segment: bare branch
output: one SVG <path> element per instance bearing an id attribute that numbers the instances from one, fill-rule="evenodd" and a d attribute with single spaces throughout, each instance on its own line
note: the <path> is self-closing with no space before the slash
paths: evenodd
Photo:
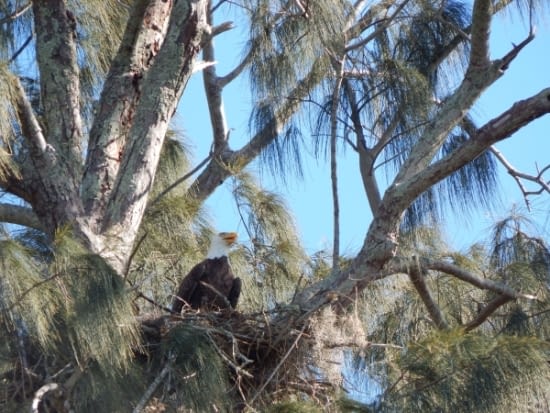
<path id="1" fill-rule="evenodd" d="M 29 2 L 23 5 L 18 8 L 11 14 L 1 19 L 0 20 L 0 25 L 3 25 L 12 21 L 16 19 L 28 11 L 29 11 L 32 6 L 32 2 L 29 1 Z"/>
<path id="2" fill-rule="evenodd" d="M 219 84 L 215 66 L 211 66 L 204 69 L 203 74 L 203 82 L 209 111 L 212 130 L 214 151 L 217 152 L 222 151 L 228 144 L 229 135 L 222 96 L 223 87 Z M 206 61 L 215 61 L 215 54 L 213 40 L 210 36 L 203 44 L 203 59 Z M 210 13 L 207 13 L 207 21 L 210 26 L 212 23 L 212 17 Z"/>
<path id="3" fill-rule="evenodd" d="M 44 228 L 40 220 L 31 208 L 21 206 L 17 205 L 4 203 L 0 203 L 0 221 L 3 222 L 19 225 L 44 231 Z"/>
<path id="4" fill-rule="evenodd" d="M 408 268 L 407 273 L 412 283 L 426 307 L 435 326 L 439 329 L 447 329 L 448 326 L 440 309 L 433 299 L 427 286 L 424 279 L 425 274 L 418 260 L 416 260 L 416 266 L 414 263 Z"/>
<path id="5" fill-rule="evenodd" d="M 149 203 L 149 207 L 155 204 L 162 198 L 167 194 L 174 189 L 179 185 L 184 182 L 193 175 L 205 165 L 209 162 L 213 155 L 212 153 L 211 153 L 191 170 L 180 178 L 179 178 L 165 189 L 153 200 Z"/>
<path id="6" fill-rule="evenodd" d="M 296 338 L 288 350 L 273 370 L 269 376 L 258 390 L 254 396 L 250 399 L 249 403 L 252 404 L 257 398 L 273 378 L 285 361 L 290 355 L 296 346 L 297 346 L 298 342 L 303 335 L 306 327 L 307 327 L 307 323 L 304 323 Z"/>
<path id="7" fill-rule="evenodd" d="M 546 192 L 550 194 L 550 183 L 545 181 L 543 177 L 544 172 L 550 168 L 550 164 L 541 170 L 537 176 L 527 174 L 519 171 L 511 165 L 500 151 L 493 146 L 492 145 L 489 149 L 506 169 L 509 174 L 515 179 L 523 195 L 528 210 L 530 210 L 530 204 L 528 198 L 529 195 L 539 194 L 543 192 Z M 522 179 L 533 182 L 540 186 L 540 190 L 536 191 L 528 191 L 523 184 Z"/>
<path id="8" fill-rule="evenodd" d="M 491 280 L 477 277 L 471 273 L 462 268 L 448 262 L 442 261 L 437 261 L 425 258 L 421 259 L 422 268 L 440 271 L 460 279 L 479 288 L 492 291 L 498 294 L 507 296 L 514 300 L 519 298 L 532 300 L 537 298 L 535 296 L 516 292 L 508 286 L 500 284 Z"/>
<path id="9" fill-rule="evenodd" d="M 14 95 L 17 113 L 24 136 L 27 140 L 30 148 L 38 157 L 46 152 L 47 143 L 44 134 L 28 98 L 20 81 L 16 76 L 12 76 L 11 83 L 14 86 L 10 89 Z"/>
<path id="10" fill-rule="evenodd" d="M 468 72 L 473 71 L 485 70 L 489 65 L 490 61 L 489 52 L 489 43 L 490 25 L 492 16 L 491 7 L 491 0 L 475 0 L 473 7 L 471 38 L 470 62 L 469 63 Z"/>
<path id="11" fill-rule="evenodd" d="M 216 26 L 212 27 L 212 29 L 210 33 L 210 36 L 214 37 L 220 34 L 233 29 L 235 27 L 234 26 L 233 22 L 229 21 L 220 24 Z"/>
<path id="12" fill-rule="evenodd" d="M 25 49 L 31 42 L 33 38 L 33 34 L 30 34 L 25 41 L 14 53 L 10 58 L 9 61 L 9 63 L 13 63 L 17 58 Z"/>
<path id="13" fill-rule="evenodd" d="M 550 87 L 531 97 L 517 102 L 507 110 L 478 129 L 469 140 L 441 159 L 432 163 L 397 187 L 390 188 L 392 202 L 396 200 L 402 202 L 407 206 L 418 196 L 428 188 L 446 177 L 477 157 L 495 143 L 507 138 L 527 124 L 544 115 L 550 113 Z"/>
<path id="14" fill-rule="evenodd" d="M 252 59 L 253 53 L 252 48 L 236 67 L 224 76 L 218 78 L 218 85 L 223 88 L 224 87 L 240 75 L 249 64 Z"/>
<path id="15" fill-rule="evenodd" d="M 39 388 L 34 395 L 31 408 L 32 413 L 38 413 L 43 411 L 43 405 L 46 399 L 48 403 L 55 411 L 64 412 L 71 410 L 67 407 L 66 393 L 65 389 L 57 383 L 47 383 Z"/>
<path id="16" fill-rule="evenodd" d="M 535 32 L 532 27 L 528 35 L 519 45 L 514 45 L 513 49 L 502 58 L 496 61 L 495 64 L 500 65 L 500 70 L 505 71 L 509 66 L 512 61 L 517 57 L 521 50 L 533 40 L 535 36 Z"/>
<path id="17" fill-rule="evenodd" d="M 513 299 L 513 298 L 505 294 L 503 294 L 498 296 L 491 301 L 480 311 L 476 317 L 465 326 L 465 331 L 468 332 L 472 330 L 480 325 L 488 318 L 499 308 Z"/>
<path id="18" fill-rule="evenodd" d="M 330 166 L 331 186 L 333 205 L 333 241 L 332 264 L 332 271 L 336 273 L 339 269 L 340 249 L 340 211 L 338 191 L 337 151 L 338 112 L 340 99 L 340 94 L 343 78 L 343 73 L 345 62 L 345 56 L 339 62 L 335 62 L 334 66 L 337 77 L 332 96 L 332 101 L 330 117 Z"/>
<path id="19" fill-rule="evenodd" d="M 296 85 L 282 105 L 280 109 L 276 111 L 271 121 L 269 122 L 251 138 L 249 142 L 240 149 L 235 151 L 226 150 L 215 157 L 211 161 L 190 187 L 187 193 L 189 197 L 202 201 L 208 197 L 227 177 L 239 172 L 249 163 L 266 147 L 275 140 L 285 124 L 299 109 L 302 101 L 314 87 L 318 85 L 322 78 L 315 72 L 324 66 L 322 60 L 326 57 L 321 57 L 312 64 L 313 70 Z"/>
<path id="20" fill-rule="evenodd" d="M 158 387 L 162 382 L 171 370 L 172 368 L 174 358 L 171 354 L 160 372 L 146 390 L 139 401 L 135 407 L 132 411 L 132 413 L 138 413 L 142 412 Z"/>

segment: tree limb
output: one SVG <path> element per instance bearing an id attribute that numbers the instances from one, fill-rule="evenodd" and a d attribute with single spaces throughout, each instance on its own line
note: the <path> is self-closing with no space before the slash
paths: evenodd
<path id="1" fill-rule="evenodd" d="M 171 370 L 173 365 L 173 361 L 174 357 L 170 355 L 168 359 L 165 363 L 162 369 L 159 373 L 148 387 L 137 404 L 132 411 L 132 413 L 138 413 L 142 412 L 158 387 L 162 382 Z"/>
<path id="2" fill-rule="evenodd" d="M 337 151 L 338 111 L 340 100 L 340 94 L 343 78 L 343 73 L 345 62 L 345 57 L 342 57 L 340 61 L 333 64 L 337 77 L 335 81 L 334 89 L 332 95 L 332 101 L 330 117 L 330 168 L 331 186 L 333 206 L 333 241 L 332 264 L 332 271 L 336 273 L 339 269 L 340 249 L 340 211 L 338 191 Z"/>
<path id="3" fill-rule="evenodd" d="M 102 216 L 119 170 L 123 151 L 125 150 L 129 132 L 136 118 L 136 107 L 142 95 L 141 87 L 145 75 L 151 67 L 164 40 L 173 2 L 140 0 L 134 4 L 117 53 L 111 65 L 109 73 L 105 81 L 98 104 L 98 109 L 90 133 L 87 155 L 82 183 L 82 196 L 86 212 L 94 211 L 98 218 Z"/>
<path id="4" fill-rule="evenodd" d="M 359 168 L 362 179 L 364 189 L 373 215 L 377 214 L 381 199 L 380 190 L 374 172 L 374 162 L 376 158 L 376 149 L 367 147 L 366 139 L 361 121 L 356 97 L 348 79 L 344 78 L 343 85 L 350 107 L 350 116 L 356 137 L 356 148 L 359 158 Z"/>
<path id="5" fill-rule="evenodd" d="M 3 25 L 12 21 L 13 21 L 28 11 L 29 11 L 32 6 L 32 2 L 30 1 L 25 4 L 17 8 L 12 14 L 8 15 L 1 19 L 0 20 L 0 25 Z"/>
<path id="6" fill-rule="evenodd" d="M 302 101 L 314 87 L 318 85 L 321 80 L 318 72 L 323 66 L 325 57 L 320 57 L 312 66 L 312 71 L 296 85 L 282 105 L 274 114 L 273 119 L 254 135 L 246 145 L 235 151 L 227 150 L 212 159 L 208 165 L 189 187 L 186 195 L 200 202 L 204 200 L 228 177 L 239 172 L 249 163 L 258 156 L 260 152 L 275 140 L 286 123 L 299 109 Z"/>
<path id="7" fill-rule="evenodd" d="M 180 1 L 175 3 L 171 15 L 170 22 L 165 39 L 152 66 L 147 73 L 142 86 L 141 97 L 135 113 L 135 119 L 130 130 L 131 139 L 122 157 L 120 170 L 114 185 L 101 226 L 102 234 L 116 241 L 116 247 L 112 244 L 110 249 L 117 252 L 111 256 L 107 253 L 108 262 L 119 272 L 123 271 L 137 233 L 154 179 L 154 175 L 168 126 L 177 104 L 192 73 L 193 65 L 208 25 L 206 19 L 206 0 L 197 0 L 189 2 Z"/>
<path id="8" fill-rule="evenodd" d="M 0 221 L 12 224 L 19 225 L 44 231 L 45 229 L 42 224 L 38 217 L 31 208 L 21 206 L 17 205 L 4 203 L 0 203 Z"/>
<path id="9" fill-rule="evenodd" d="M 430 292 L 425 282 L 424 277 L 425 274 L 418 261 L 416 265 L 414 264 L 408 268 L 407 273 L 412 283 L 426 307 L 431 318 L 435 325 L 438 329 L 447 329 L 448 326 L 440 309 L 431 296 Z"/>
<path id="10" fill-rule="evenodd" d="M 503 305 L 514 299 L 506 294 L 503 294 L 498 296 L 492 300 L 480 311 L 476 317 L 465 326 L 464 331 L 468 332 L 474 329 L 480 325 L 488 318 L 499 308 Z"/>
<path id="11" fill-rule="evenodd" d="M 385 30 L 389 27 L 389 26 L 396 18 L 410 0 L 403 0 L 401 4 L 397 6 L 396 10 L 392 14 L 392 15 L 384 19 L 381 24 L 378 25 L 375 30 L 363 39 L 360 39 L 351 44 L 348 44 L 345 49 L 346 52 L 352 51 L 363 47 L 378 36 Z"/>
<path id="12" fill-rule="evenodd" d="M 213 144 L 214 152 L 220 152 L 227 147 L 229 135 L 225 113 L 223 105 L 222 94 L 223 87 L 219 84 L 215 66 L 211 66 L 204 69 L 203 74 L 203 82 L 209 111 L 213 137 Z M 215 56 L 213 38 L 209 37 L 203 44 L 203 59 L 206 61 L 215 61 Z M 210 12 L 207 12 L 207 20 L 209 25 L 212 25 L 212 17 Z"/>
<path id="13" fill-rule="evenodd" d="M 428 166 L 400 184 L 389 189 L 386 194 L 387 198 L 405 203 L 407 207 L 414 199 L 431 186 L 444 179 L 467 163 L 473 160 L 495 143 L 507 138 L 527 124 L 544 115 L 550 113 L 550 88 L 546 88 L 533 96 L 515 103 L 500 115 L 488 122 L 474 133 L 469 140 L 444 157 Z"/>
<path id="14" fill-rule="evenodd" d="M 421 258 L 420 260 L 422 268 L 443 272 L 482 289 L 489 290 L 501 295 L 504 295 L 513 299 L 519 299 L 519 298 L 532 300 L 537 298 L 535 296 L 516 292 L 508 286 L 500 284 L 489 279 L 485 279 L 477 277 L 464 269 L 448 262 L 432 260 L 427 258 Z"/>
<path id="15" fill-rule="evenodd" d="M 491 8 L 491 0 L 475 0 L 473 7 L 471 37 L 471 45 L 469 66 L 467 72 L 483 70 L 487 68 L 490 62 L 489 53 L 489 41 L 490 27 L 492 15 Z"/>
<path id="16" fill-rule="evenodd" d="M 34 26 L 36 31 L 36 43 L 37 59 L 40 70 L 40 80 L 41 102 L 43 106 L 43 114 L 47 130 L 48 141 L 55 149 L 59 156 L 67 166 L 66 179 L 80 179 L 82 155 L 82 144 L 83 136 L 80 109 L 80 90 L 79 69 L 77 61 L 76 42 L 76 21 L 74 16 L 66 7 L 66 2 L 61 0 L 33 1 Z"/>
<path id="17" fill-rule="evenodd" d="M 10 90 L 14 96 L 14 100 L 17 113 L 24 137 L 25 137 L 31 150 L 37 156 L 42 156 L 46 152 L 47 144 L 41 125 L 40 125 L 19 78 L 12 75 L 10 80 L 12 87 Z"/>

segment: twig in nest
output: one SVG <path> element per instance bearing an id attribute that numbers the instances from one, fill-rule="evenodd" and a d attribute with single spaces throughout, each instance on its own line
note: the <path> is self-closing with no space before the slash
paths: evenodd
<path id="1" fill-rule="evenodd" d="M 271 381 L 277 372 L 292 352 L 300 339 L 303 335 L 307 324 L 304 324 L 298 335 L 289 349 L 269 376 L 260 388 L 251 399 L 249 403 L 252 404 Z"/>

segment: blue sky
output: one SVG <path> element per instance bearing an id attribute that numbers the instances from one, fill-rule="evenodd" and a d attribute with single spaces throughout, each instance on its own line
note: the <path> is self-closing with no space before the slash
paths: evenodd
<path id="1" fill-rule="evenodd" d="M 260 173 L 259 178 L 263 186 L 282 195 L 293 214 L 306 251 L 312 253 L 323 248 L 330 248 L 332 237 L 332 206 L 328 162 L 315 159 L 309 152 L 304 155 L 304 179 L 290 178 L 286 185 L 271 178 L 268 172 Z M 505 74 L 479 100 L 472 112 L 479 125 L 483 124 L 511 106 L 516 101 L 531 96 L 550 84 L 550 26 L 538 26 L 536 38 L 524 49 Z M 339 188 L 341 215 L 341 252 L 352 256 L 361 245 L 370 221 L 370 214 L 356 165 L 356 155 L 349 149 L 339 160 Z M 502 143 L 496 146 L 517 169 L 532 174 L 550 162 L 550 115 L 546 115 Z M 193 146 L 195 164 L 207 156 L 210 146 L 211 134 L 207 108 L 202 90 L 202 76 L 196 73 L 189 83 L 179 107 L 175 125 L 185 132 Z M 483 240 L 491 223 L 505 214 L 514 204 L 521 209 L 525 206 L 521 193 L 514 180 L 501 168 L 502 199 L 504 206 L 500 216 L 493 216 L 487 211 L 480 211 L 468 218 L 449 222 L 446 232 L 447 240 L 453 248 L 462 249 L 473 242 Z M 248 119 L 250 107 L 249 87 L 244 80 L 238 80 L 224 89 L 224 103 L 231 134 L 231 146 L 236 149 L 249 139 Z M 243 242 L 247 241 L 245 232 L 230 194 L 231 184 L 229 180 L 206 201 L 213 223 L 219 230 L 237 230 Z M 491 58 L 496 58 L 508 52 L 513 45 L 522 41 L 528 35 L 528 28 L 518 19 L 500 17 L 495 20 L 491 35 Z M 236 28 L 216 41 L 217 46 L 218 73 L 222 74 L 237 61 L 239 44 L 245 37 L 239 37 L 240 29 Z M 531 215 L 542 227 L 542 235 L 549 239 L 550 225 L 550 200 L 547 194 L 532 199 Z M 239 38 L 231 43 L 231 35 Z M 250 169 L 256 170 L 253 164 Z"/>

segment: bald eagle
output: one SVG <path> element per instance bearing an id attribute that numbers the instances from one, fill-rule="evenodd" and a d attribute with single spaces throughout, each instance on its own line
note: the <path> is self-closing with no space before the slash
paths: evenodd
<path id="1" fill-rule="evenodd" d="M 206 259 L 194 266 L 181 282 L 170 309 L 175 313 L 179 314 L 185 304 L 194 309 L 205 309 L 210 310 L 230 308 L 235 308 L 241 291 L 241 280 L 233 275 L 228 258 L 228 253 L 231 246 L 237 240 L 237 234 L 233 232 L 222 232 L 213 236 Z"/>

